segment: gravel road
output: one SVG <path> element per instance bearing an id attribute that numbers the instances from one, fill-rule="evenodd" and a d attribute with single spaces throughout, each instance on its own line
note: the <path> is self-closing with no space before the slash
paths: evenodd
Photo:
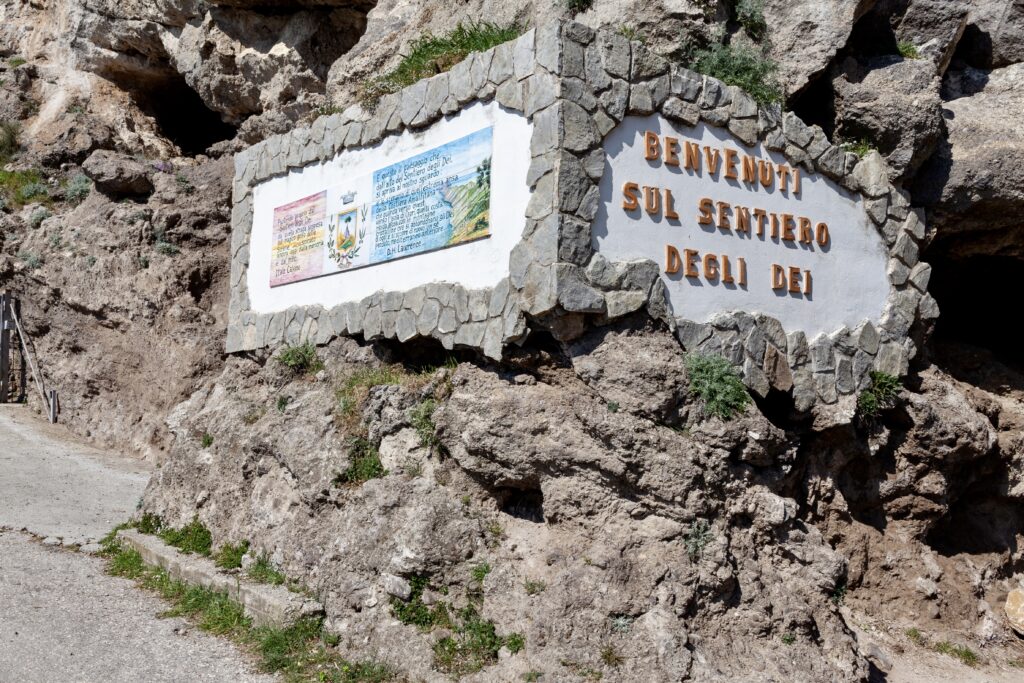
<path id="1" fill-rule="evenodd" d="M 127 519 L 146 486 L 149 468 L 143 463 L 110 455 L 77 443 L 60 430 L 32 417 L 24 407 L 0 406 L 0 683 L 83 683 L 229 681 L 272 682 L 277 678 L 259 674 L 250 658 L 227 641 L 204 633 L 179 618 L 159 618 L 168 605 L 127 580 L 104 574 L 102 559 L 54 546 L 49 548 L 30 535 L 62 540 L 68 545 L 102 537 L 117 523 Z"/>

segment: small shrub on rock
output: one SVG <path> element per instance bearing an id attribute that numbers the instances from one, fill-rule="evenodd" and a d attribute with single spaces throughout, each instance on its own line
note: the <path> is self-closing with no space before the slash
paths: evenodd
<path id="1" fill-rule="evenodd" d="M 777 64 L 752 46 L 716 44 L 706 49 L 696 51 L 690 64 L 692 69 L 716 78 L 727 84 L 740 87 L 758 102 L 764 105 L 782 101 L 783 92 L 776 75 L 778 69 Z"/>
<path id="2" fill-rule="evenodd" d="M 52 213 L 45 207 L 38 207 L 30 214 L 29 221 L 29 226 L 33 229 L 38 229 L 41 225 L 43 221 L 52 216 Z"/>
<path id="3" fill-rule="evenodd" d="M 385 476 L 388 472 L 381 463 L 377 449 L 364 437 L 354 437 L 349 440 L 349 447 L 350 465 L 346 470 L 337 476 L 336 483 L 343 484 L 358 485 L 371 479 Z"/>
<path id="4" fill-rule="evenodd" d="M 85 199 L 91 191 L 92 183 L 88 177 L 80 173 L 72 177 L 68 182 L 65 188 L 65 196 L 67 200 L 75 203 L 79 203 Z"/>
<path id="5" fill-rule="evenodd" d="M 212 536 L 209 530 L 198 518 L 194 518 L 189 524 L 179 529 L 168 528 L 161 531 L 159 535 L 164 542 L 179 549 L 182 553 L 189 554 L 193 553 L 209 557 L 211 553 L 212 543 Z"/>
<path id="6" fill-rule="evenodd" d="M 439 445 L 440 441 L 436 434 L 436 427 L 433 421 L 432 417 L 437 405 L 435 399 L 427 399 L 414 408 L 411 415 L 411 423 L 419 437 L 421 445 L 432 450 Z"/>
<path id="7" fill-rule="evenodd" d="M 706 520 L 698 519 L 691 526 L 685 537 L 685 545 L 689 559 L 693 562 L 700 558 L 704 549 L 712 539 L 710 526 Z"/>
<path id="8" fill-rule="evenodd" d="M 315 345 L 308 341 L 300 345 L 294 346 L 288 346 L 279 353 L 277 357 L 278 362 L 299 374 L 304 373 L 314 374 L 322 369 L 324 365 L 317 354 Z"/>
<path id="9" fill-rule="evenodd" d="M 287 581 L 287 577 L 280 571 L 276 568 L 268 555 L 264 553 L 259 555 L 247 571 L 247 576 L 252 580 L 256 582 L 271 585 L 282 585 Z"/>
<path id="10" fill-rule="evenodd" d="M 0 163 L 5 163 L 18 152 L 20 145 L 19 141 L 20 127 L 16 122 L 8 121 L 2 121 L 0 124 Z"/>
<path id="11" fill-rule="evenodd" d="M 871 385 L 861 392 L 857 400 L 857 415 L 863 420 L 871 420 L 877 417 L 881 411 L 894 407 L 901 388 L 899 378 L 887 373 L 876 371 L 871 371 L 870 376 Z"/>
<path id="12" fill-rule="evenodd" d="M 755 40 L 761 40 L 764 36 L 767 30 L 767 26 L 763 12 L 763 0 L 736 0 L 735 9 L 737 22 L 741 25 L 749 36 Z"/>
<path id="13" fill-rule="evenodd" d="M 219 568 L 226 569 L 233 569 L 241 567 L 242 558 L 249 549 L 249 544 L 247 540 L 236 544 L 225 544 L 221 546 L 215 556 L 215 563 Z"/>
<path id="14" fill-rule="evenodd" d="M 473 52 L 481 52 L 516 38 L 524 31 L 517 23 L 504 25 L 486 22 L 474 22 L 466 24 L 459 23 L 453 30 L 441 36 L 426 34 L 411 43 L 408 53 L 392 71 L 381 77 L 364 82 L 362 88 L 362 99 L 365 105 L 373 106 L 383 95 L 396 92 L 420 80 L 449 70 Z"/>
<path id="15" fill-rule="evenodd" d="M 720 356 L 690 354 L 687 358 L 687 367 L 690 391 L 700 398 L 705 413 L 725 420 L 729 420 L 746 409 L 751 399 L 738 373 L 726 359 Z"/>
<path id="16" fill-rule="evenodd" d="M 919 59 L 919 53 L 917 48 L 911 41 L 898 41 L 897 47 L 899 55 L 907 59 Z"/>

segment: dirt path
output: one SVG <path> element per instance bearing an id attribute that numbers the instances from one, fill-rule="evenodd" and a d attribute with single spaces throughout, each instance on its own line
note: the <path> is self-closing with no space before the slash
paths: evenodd
<path id="1" fill-rule="evenodd" d="M 157 618 L 168 606 L 158 598 L 136 588 L 132 582 L 104 574 L 102 559 L 45 544 L 62 539 L 65 546 L 90 543 L 130 516 L 150 476 L 146 464 L 109 455 L 75 442 L 60 429 L 35 419 L 23 407 L 0 407 L 0 683 L 26 683 L 60 681 L 72 683 L 230 681 L 275 681 L 273 677 L 257 674 L 252 662 L 226 640 L 209 636 L 179 619 Z"/>

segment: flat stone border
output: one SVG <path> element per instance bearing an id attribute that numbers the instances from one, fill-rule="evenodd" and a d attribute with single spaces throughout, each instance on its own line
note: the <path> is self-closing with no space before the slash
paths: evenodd
<path id="1" fill-rule="evenodd" d="M 641 310 L 669 325 L 687 351 L 722 354 L 740 370 L 748 388 L 761 397 L 773 389 L 793 393 L 795 407 L 803 412 L 818 404 L 830 404 L 867 386 L 871 369 L 903 376 L 917 350 L 911 329 L 925 329 L 938 315 L 937 302 L 926 292 L 931 268 L 918 260 L 925 231 L 922 214 L 911 210 L 907 193 L 889 184 L 885 161 L 875 151 L 862 158 L 830 143 L 822 130 L 775 106 L 762 107 L 741 89 L 675 65 L 614 31 L 595 31 L 574 22 L 554 22 L 530 31 L 514 41 L 471 55 L 451 70 L 384 97 L 372 112 L 357 106 L 249 148 L 235 157 L 231 292 L 227 349 L 228 353 L 309 339 L 321 344 L 340 334 L 406 341 L 420 336 L 438 339 L 446 349 L 470 348 L 500 360 L 507 345 L 524 339 L 530 326 L 544 328 L 566 341 L 587 329 Z M 626 116 L 656 114 L 691 128 L 701 121 L 726 130 L 749 147 L 759 142 L 809 173 L 820 173 L 861 196 L 866 211 L 888 247 L 890 291 L 882 319 L 810 339 L 767 316 L 728 311 L 703 324 L 673 316 L 667 304 L 660 265 L 650 260 L 613 263 L 593 251 L 591 227 L 600 207 L 599 184 L 607 162 L 602 141 Z M 246 283 L 253 186 L 294 169 L 331 159 L 343 150 L 374 145 L 386 136 L 422 128 L 473 103 L 493 101 L 528 118 L 533 126 L 528 184 L 531 191 L 523 236 L 510 254 L 509 277 L 490 290 L 467 290 L 454 283 L 437 282 L 405 292 L 383 292 L 327 310 L 317 305 L 261 315 L 250 311 Z"/>
<path id="2" fill-rule="evenodd" d="M 210 559 L 200 556 L 183 554 L 154 536 L 143 534 L 133 528 L 118 531 L 117 538 L 141 554 L 144 562 L 167 571 L 171 577 L 189 584 L 198 585 L 219 592 L 227 593 L 232 599 L 242 604 L 246 613 L 257 626 L 267 625 L 285 627 L 302 617 L 322 614 L 324 609 L 320 603 L 290 591 L 286 587 L 244 582 L 237 577 L 222 573 Z"/>

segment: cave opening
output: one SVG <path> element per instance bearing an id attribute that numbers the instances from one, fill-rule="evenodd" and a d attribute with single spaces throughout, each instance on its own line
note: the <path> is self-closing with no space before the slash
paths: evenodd
<path id="1" fill-rule="evenodd" d="M 145 88 L 136 87 L 131 89 L 134 100 L 143 112 L 153 117 L 163 135 L 177 146 L 185 156 L 193 156 L 206 152 L 211 145 L 236 137 L 237 127 L 224 121 L 218 113 L 208 108 L 199 95 L 191 88 L 180 74 L 170 73 L 158 81 L 148 82 Z"/>
<path id="2" fill-rule="evenodd" d="M 1014 305 L 1006 299 L 1014 297 L 1024 276 L 1024 261 L 1010 257 L 989 255 L 975 255 L 958 259 L 931 252 L 925 258 L 932 268 L 929 290 L 938 303 L 940 311 L 932 339 L 936 344 L 951 343 L 965 344 L 988 350 L 999 360 L 1009 366 L 1024 370 L 1020 360 L 1019 341 L 1011 333 L 1016 323 L 1010 316 Z"/>

